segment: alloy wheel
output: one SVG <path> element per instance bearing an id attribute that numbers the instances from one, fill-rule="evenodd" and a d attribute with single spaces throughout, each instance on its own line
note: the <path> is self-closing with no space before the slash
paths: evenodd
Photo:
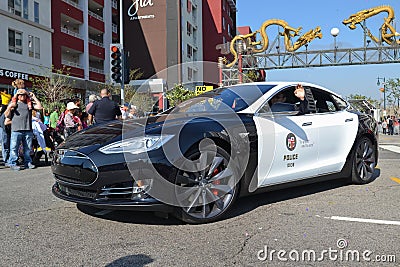
<path id="1" fill-rule="evenodd" d="M 180 171 L 177 176 L 177 184 L 179 187 L 179 192 L 177 192 L 177 198 L 183 212 L 189 217 L 191 222 L 200 221 L 207 221 L 220 216 L 227 210 L 237 194 L 236 179 L 234 172 L 228 165 L 229 159 L 229 155 L 223 150 L 219 148 L 216 153 L 211 151 L 198 152 L 190 157 L 193 160 L 198 160 L 195 172 Z"/>

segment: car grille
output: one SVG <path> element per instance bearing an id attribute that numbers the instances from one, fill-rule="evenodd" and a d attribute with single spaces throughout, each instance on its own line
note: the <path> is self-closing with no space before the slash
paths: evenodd
<path id="1" fill-rule="evenodd" d="M 92 199 L 96 199 L 97 192 L 85 189 L 75 188 L 67 186 L 62 185 L 58 183 L 57 185 L 57 189 L 62 193 L 68 196 L 72 196 L 80 198 L 89 199 L 94 200 Z"/>
<path id="2" fill-rule="evenodd" d="M 56 150 L 53 160 L 52 170 L 54 174 L 56 179 L 62 181 L 75 184 L 82 184 L 86 185 L 91 184 L 97 179 L 98 175 L 98 170 L 96 166 L 90 158 L 85 155 L 81 153 L 76 151 L 59 149 L 60 150 Z"/>

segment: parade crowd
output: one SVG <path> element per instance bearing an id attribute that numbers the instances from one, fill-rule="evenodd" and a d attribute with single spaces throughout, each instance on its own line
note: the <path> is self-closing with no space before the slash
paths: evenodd
<path id="1" fill-rule="evenodd" d="M 115 120 L 119 120 L 138 117 L 136 107 L 127 104 L 120 106 L 115 102 L 111 100 L 111 92 L 107 89 L 102 89 L 99 95 L 90 95 L 87 106 L 83 106 L 80 99 L 76 98 L 67 103 L 65 110 L 60 110 L 57 106 L 50 110 L 45 110 L 40 101 L 33 92 L 25 88 L 24 80 L 18 79 L 11 83 L 14 89 L 11 95 L 6 88 L 1 90 L 0 129 L 0 137 L 3 165 L 17 171 L 24 169 L 34 169 L 42 156 L 44 155 L 46 162 L 57 145 L 71 135 L 94 124 L 106 123 Z"/>
<path id="2" fill-rule="evenodd" d="M 383 119 L 379 122 L 378 123 L 378 129 L 379 133 L 390 135 L 399 135 L 400 133 L 400 118 L 396 118 L 393 114 L 392 116 L 383 117 Z"/>

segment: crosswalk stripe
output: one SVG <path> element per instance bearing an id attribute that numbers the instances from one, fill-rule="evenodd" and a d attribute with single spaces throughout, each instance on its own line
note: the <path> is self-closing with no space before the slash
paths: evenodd
<path id="1" fill-rule="evenodd" d="M 387 150 L 397 153 L 400 153 L 400 148 L 399 146 L 391 145 L 380 145 L 381 148 Z"/>

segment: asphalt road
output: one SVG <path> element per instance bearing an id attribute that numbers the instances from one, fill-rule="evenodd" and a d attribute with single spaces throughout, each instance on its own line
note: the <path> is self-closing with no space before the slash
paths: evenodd
<path id="1" fill-rule="evenodd" d="M 376 181 L 364 186 L 350 185 L 342 181 L 304 186 L 240 199 L 226 220 L 204 225 L 185 225 L 173 218 L 166 219 L 157 217 L 151 213 L 116 211 L 110 212 L 83 207 L 57 199 L 51 193 L 52 178 L 49 167 L 45 167 L 17 172 L 0 167 L 0 227 L 1 231 L 0 266 L 400 266 L 400 178 L 400 154 L 389 150 L 400 146 L 400 136 L 382 136 L 379 141 L 387 150 L 381 149 Z M 377 260 L 394 261 L 394 255 L 396 262 L 377 262 Z M 315 251 L 315 262 L 312 258 Z"/>

